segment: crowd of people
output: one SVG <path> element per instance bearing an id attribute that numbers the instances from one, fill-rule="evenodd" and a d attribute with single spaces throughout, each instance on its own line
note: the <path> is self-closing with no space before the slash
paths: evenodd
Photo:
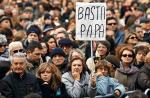
<path id="1" fill-rule="evenodd" d="M 0 0 L 0 98 L 79 98 L 88 97 L 93 98 L 96 96 L 105 96 L 111 94 L 111 98 L 150 98 L 150 0 Z M 106 3 L 107 7 L 106 14 L 106 40 L 96 41 L 85 41 L 76 40 L 76 2 L 101 3 Z M 131 91 L 136 91 L 132 94 L 127 95 L 126 93 Z"/>

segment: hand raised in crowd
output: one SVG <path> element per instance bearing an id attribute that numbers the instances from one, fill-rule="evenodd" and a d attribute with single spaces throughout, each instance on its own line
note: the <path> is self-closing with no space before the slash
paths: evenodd
<path id="1" fill-rule="evenodd" d="M 91 86 L 94 87 L 96 87 L 96 74 L 91 74 L 90 77 Z"/>
<path id="2" fill-rule="evenodd" d="M 80 79 L 80 71 L 79 73 L 78 69 L 75 69 L 72 73 L 72 75 L 74 79 L 75 80 L 79 81 Z"/>
<path id="3" fill-rule="evenodd" d="M 104 76 L 102 72 L 101 71 L 97 71 L 96 74 L 96 76 L 101 77 L 99 76 Z"/>
<path id="4" fill-rule="evenodd" d="M 118 97 L 122 94 L 121 93 L 117 88 L 114 92 L 114 94 L 117 98 Z"/>

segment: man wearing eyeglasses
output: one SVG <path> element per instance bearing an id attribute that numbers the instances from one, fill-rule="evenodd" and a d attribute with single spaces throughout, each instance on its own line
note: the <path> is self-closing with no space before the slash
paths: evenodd
<path id="1" fill-rule="evenodd" d="M 123 32 L 119 29 L 119 25 L 117 19 L 114 17 L 107 17 L 106 22 L 106 26 L 107 30 L 111 30 L 114 31 L 115 35 L 115 43 L 116 45 L 120 44 L 124 42 L 124 38 L 125 36 L 124 32 Z"/>
<path id="2" fill-rule="evenodd" d="M 5 35 L 0 34 L 0 61 L 9 61 L 8 54 L 8 49 L 6 48 L 7 44 L 7 40 Z"/>

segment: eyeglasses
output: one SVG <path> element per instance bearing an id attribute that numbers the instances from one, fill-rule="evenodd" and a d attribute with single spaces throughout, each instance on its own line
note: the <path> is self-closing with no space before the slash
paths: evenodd
<path id="1" fill-rule="evenodd" d="M 0 47 L 6 47 L 8 45 L 0 45 Z"/>
<path id="2" fill-rule="evenodd" d="M 14 50 L 13 53 L 23 52 L 23 49 L 18 49 L 20 50 Z"/>
<path id="3" fill-rule="evenodd" d="M 116 25 L 118 23 L 109 23 L 106 25 Z"/>
<path id="4" fill-rule="evenodd" d="M 137 37 L 131 37 L 128 39 L 137 39 Z"/>
<path id="5" fill-rule="evenodd" d="M 122 54 L 123 57 L 128 57 L 126 56 L 130 57 L 134 57 L 133 56 L 132 54 Z"/>

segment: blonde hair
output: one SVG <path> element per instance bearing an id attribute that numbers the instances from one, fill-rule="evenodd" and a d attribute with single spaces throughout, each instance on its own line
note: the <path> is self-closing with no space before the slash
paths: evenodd
<path id="1" fill-rule="evenodd" d="M 108 71 L 108 75 L 111 75 L 110 69 L 111 71 L 111 69 L 108 64 L 108 61 L 104 60 L 99 60 L 95 67 L 95 71 L 97 72 L 97 69 L 102 68 L 109 70 Z"/>
<path id="2" fill-rule="evenodd" d="M 85 59 L 85 54 L 79 49 L 72 49 L 69 54 L 68 61 L 70 62 L 73 58 L 72 54 L 75 52 L 79 53 L 81 57 L 81 58 Z"/>
<path id="3" fill-rule="evenodd" d="M 52 74 L 51 81 L 52 81 L 50 85 L 50 87 L 54 90 L 56 90 L 59 85 L 61 82 L 61 74 L 59 70 L 54 64 L 47 62 L 43 63 L 42 63 L 39 67 L 37 71 L 36 76 L 39 78 L 41 78 L 41 73 L 45 71 L 46 71 L 47 68 L 49 68 L 49 69 Z"/>
<path id="4" fill-rule="evenodd" d="M 21 41 L 13 41 L 15 42 L 11 42 L 8 47 L 9 55 L 10 56 L 14 55 L 13 54 L 12 51 L 18 46 L 20 46 L 23 50 L 23 46 Z"/>

